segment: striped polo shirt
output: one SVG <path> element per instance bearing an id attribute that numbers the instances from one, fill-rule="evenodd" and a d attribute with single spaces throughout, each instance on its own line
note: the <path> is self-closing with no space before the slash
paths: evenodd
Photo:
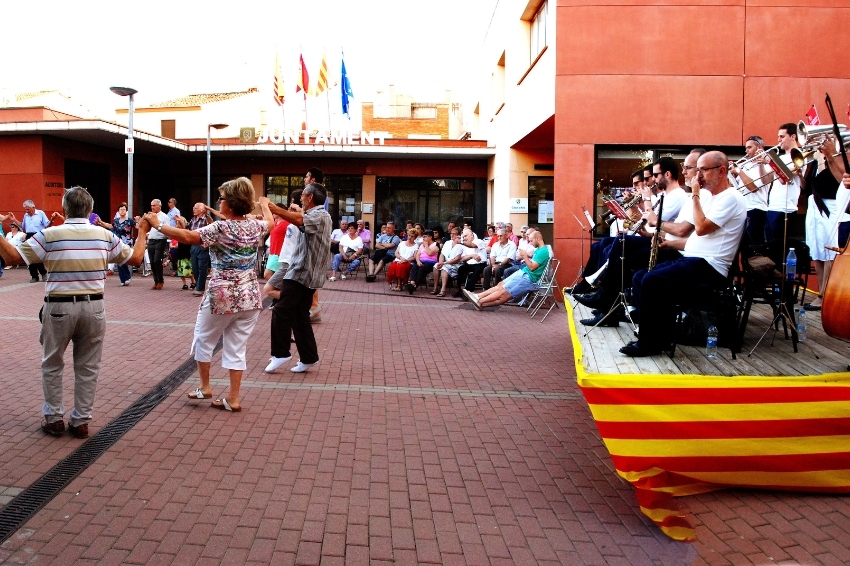
<path id="1" fill-rule="evenodd" d="M 43 262 L 48 271 L 48 278 L 45 291 L 49 295 L 77 295 L 103 293 L 105 284 L 106 272 L 109 263 L 117 263 L 123 265 L 131 257 L 133 250 L 125 244 L 113 233 L 103 228 L 90 225 L 87 218 L 69 218 L 62 225 L 45 229 L 20 245 L 19 252 L 27 264 Z"/>

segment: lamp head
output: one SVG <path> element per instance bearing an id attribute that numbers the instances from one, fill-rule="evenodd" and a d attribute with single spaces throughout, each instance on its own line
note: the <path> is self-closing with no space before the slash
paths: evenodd
<path id="1" fill-rule="evenodd" d="M 228 124 L 221 123 L 218 123 L 214 124 L 209 124 L 208 127 L 214 129 L 223 129 L 228 127 Z"/>
<path id="2" fill-rule="evenodd" d="M 130 87 L 110 87 L 110 91 L 117 95 L 122 96 L 130 96 L 136 94 L 138 91 Z"/>

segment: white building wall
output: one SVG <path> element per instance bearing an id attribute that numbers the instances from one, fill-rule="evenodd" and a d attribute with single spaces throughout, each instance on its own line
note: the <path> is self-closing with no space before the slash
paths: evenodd
<path id="1" fill-rule="evenodd" d="M 510 198 L 528 198 L 528 177 L 533 171 L 534 159 L 529 158 L 527 152 L 514 149 L 515 145 L 555 114 L 555 26 L 556 0 L 550 0 L 547 21 L 547 49 L 530 69 L 530 22 L 522 17 L 532 17 L 541 3 L 524 0 L 502 0 L 498 4 L 481 53 L 479 87 L 479 136 L 496 148 L 496 154 L 489 162 L 489 179 L 492 183 L 492 221 L 510 219 L 515 225 L 528 223 L 527 215 L 509 214 Z M 546 156 L 535 151 L 530 153 L 536 160 Z M 504 55 L 504 68 L 497 65 Z M 554 152 L 554 139 L 550 143 Z M 502 99 L 505 104 L 499 109 Z"/>

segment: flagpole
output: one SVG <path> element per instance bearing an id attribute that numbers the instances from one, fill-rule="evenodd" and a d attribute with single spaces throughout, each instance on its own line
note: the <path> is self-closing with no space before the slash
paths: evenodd
<path id="1" fill-rule="evenodd" d="M 329 97 L 330 97 L 330 87 L 328 87 L 325 92 L 326 92 L 326 98 L 328 118 L 328 134 L 330 135 L 332 131 L 331 116 Z"/>

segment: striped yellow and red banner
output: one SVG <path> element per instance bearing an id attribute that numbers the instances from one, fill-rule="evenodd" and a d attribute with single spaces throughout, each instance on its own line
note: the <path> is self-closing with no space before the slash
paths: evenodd
<path id="1" fill-rule="evenodd" d="M 315 94 L 317 96 L 324 92 L 328 87 L 328 68 L 326 54 L 323 54 L 320 67 Z"/>
<path id="2" fill-rule="evenodd" d="M 649 374 L 592 374 L 585 371 L 574 322 L 570 313 L 569 319 L 577 363 L 578 382 L 618 474 L 634 486 L 641 510 L 674 540 L 695 540 L 695 531 L 674 497 L 733 487 L 829 493 L 850 493 L 850 372 L 808 376 L 720 376 Z"/>

